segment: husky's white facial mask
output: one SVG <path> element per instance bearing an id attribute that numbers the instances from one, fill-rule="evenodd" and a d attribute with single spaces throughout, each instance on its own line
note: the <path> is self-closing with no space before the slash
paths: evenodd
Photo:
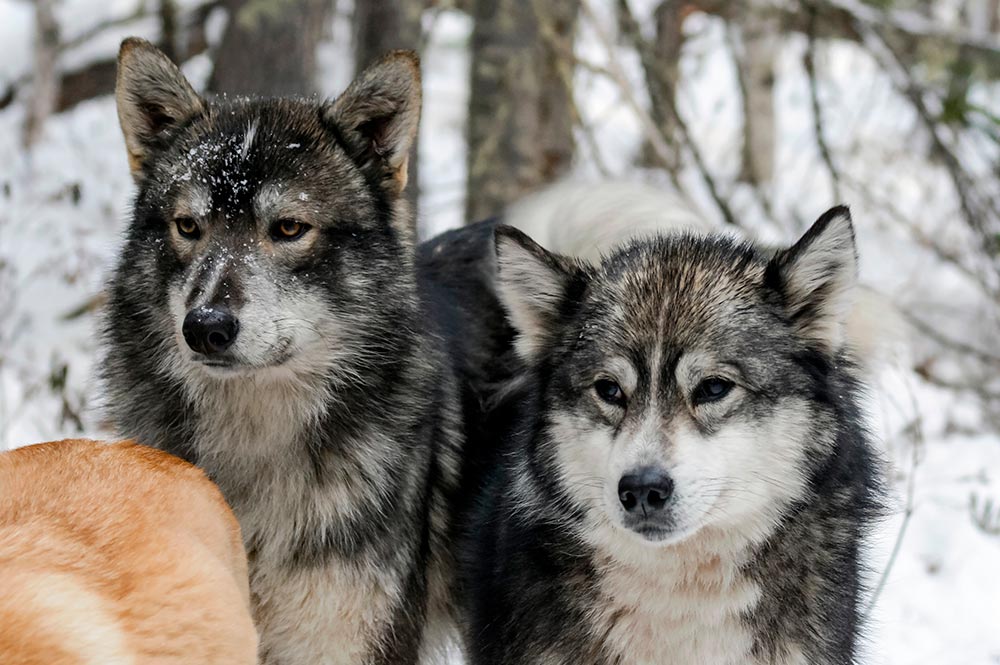
<path id="1" fill-rule="evenodd" d="M 676 236 L 631 244 L 593 268 L 549 253 L 515 230 L 498 233 L 498 258 L 502 299 L 518 332 L 517 349 L 538 375 L 543 391 L 546 444 L 543 451 L 558 472 L 562 492 L 588 516 L 589 525 L 608 528 L 647 543 L 674 544 L 709 525 L 741 533 L 751 539 L 764 538 L 781 512 L 805 490 L 813 454 L 828 449 L 833 439 L 811 434 L 839 396 L 817 391 L 815 377 L 833 363 L 844 362 L 842 330 L 855 280 L 856 260 L 852 226 L 847 208 L 835 208 L 824 215 L 792 248 L 771 255 L 729 239 Z"/>

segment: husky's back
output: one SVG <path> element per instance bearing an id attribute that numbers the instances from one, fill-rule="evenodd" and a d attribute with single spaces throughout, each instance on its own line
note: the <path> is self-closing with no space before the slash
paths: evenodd
<path id="1" fill-rule="evenodd" d="M 504 216 L 504 223 L 520 230 L 549 250 L 591 262 L 598 262 L 602 255 L 632 239 L 679 231 L 712 232 L 718 229 L 695 211 L 687 201 L 673 191 L 638 182 L 610 181 L 596 183 L 568 180 L 536 192 L 510 206 Z"/>
<path id="2" fill-rule="evenodd" d="M 743 239 L 754 239 L 743 229 L 712 222 L 687 200 L 671 189 L 638 182 L 567 180 L 538 191 L 511 205 L 504 214 L 502 222 L 523 232 L 549 251 L 593 263 L 632 240 L 685 232 L 697 234 L 724 234 Z M 850 313 L 845 325 L 845 335 L 859 363 L 870 368 L 894 361 L 906 338 L 906 323 L 890 300 L 877 290 L 860 284 L 854 294 Z"/>

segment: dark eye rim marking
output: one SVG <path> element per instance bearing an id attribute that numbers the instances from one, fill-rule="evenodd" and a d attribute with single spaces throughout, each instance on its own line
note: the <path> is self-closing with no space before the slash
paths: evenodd
<path id="1" fill-rule="evenodd" d="M 312 227 L 309 225 L 293 218 L 282 218 L 274 222 L 270 228 L 269 233 L 272 240 L 280 242 L 286 242 L 298 240 L 306 234 Z"/>
<path id="2" fill-rule="evenodd" d="M 593 388 L 596 395 L 604 402 L 620 408 L 624 408 L 627 402 L 625 392 L 617 381 L 605 377 L 601 377 L 594 381 Z"/>
<path id="3" fill-rule="evenodd" d="M 201 230 L 199 225 L 193 218 L 185 216 L 174 218 L 174 224 L 179 235 L 184 238 L 190 240 L 198 240 L 201 236 Z"/>
<path id="4" fill-rule="evenodd" d="M 696 405 L 705 404 L 720 401 L 730 394 L 735 385 L 734 381 L 718 376 L 710 376 L 700 381 L 692 393 L 692 402 Z"/>

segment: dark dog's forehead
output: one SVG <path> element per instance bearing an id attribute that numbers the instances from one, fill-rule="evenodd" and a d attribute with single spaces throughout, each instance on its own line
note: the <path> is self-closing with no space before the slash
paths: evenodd
<path id="1" fill-rule="evenodd" d="M 605 260 L 588 293 L 584 313 L 585 337 L 594 340 L 596 347 L 606 353 L 615 351 L 645 355 L 656 347 L 666 350 L 666 357 L 692 351 L 709 351 L 713 356 L 752 354 L 762 340 L 775 334 L 774 309 L 765 299 L 762 284 L 766 258 L 751 245 L 724 238 L 676 236 L 632 245 Z"/>
<path id="2" fill-rule="evenodd" d="M 278 99 L 274 100 L 242 100 L 214 102 L 206 114 L 180 130 L 169 147 L 154 162 L 156 177 L 151 179 L 161 190 L 155 193 L 166 200 L 208 194 L 212 211 L 224 213 L 227 218 L 239 218 L 252 213 L 257 198 L 265 189 L 272 194 L 286 193 L 331 216 L 356 215 L 359 203 L 371 200 L 365 180 L 338 142 L 335 130 L 322 120 L 320 103 L 304 100 Z"/>

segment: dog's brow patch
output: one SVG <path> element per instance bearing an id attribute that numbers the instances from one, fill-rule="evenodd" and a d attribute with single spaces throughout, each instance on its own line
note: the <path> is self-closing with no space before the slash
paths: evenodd
<path id="1" fill-rule="evenodd" d="M 248 126 L 240 150 L 240 159 L 246 159 L 253 144 L 258 129 L 259 119 L 255 118 Z"/>
<path id="2" fill-rule="evenodd" d="M 179 199 L 175 214 L 178 216 L 188 216 L 196 218 L 203 218 L 207 216 L 211 209 L 211 194 L 209 190 L 203 187 L 190 186 Z"/>
<path id="3" fill-rule="evenodd" d="M 284 198 L 280 187 L 273 184 L 266 184 L 260 188 L 254 199 L 254 206 L 256 215 L 262 219 L 268 219 L 272 217 L 279 208 Z"/>
<path id="4" fill-rule="evenodd" d="M 607 368 L 619 382 L 628 394 L 632 395 L 635 391 L 638 383 L 638 375 L 632 363 L 624 357 L 616 356 L 611 358 L 607 362 Z"/>

